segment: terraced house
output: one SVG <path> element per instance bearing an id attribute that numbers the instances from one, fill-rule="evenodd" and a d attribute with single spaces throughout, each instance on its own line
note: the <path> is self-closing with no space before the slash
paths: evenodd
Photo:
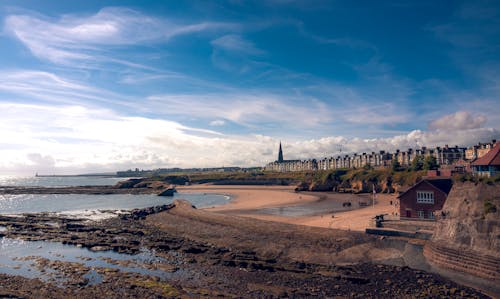
<path id="1" fill-rule="evenodd" d="M 383 151 L 358 154 L 346 155 L 334 157 L 327 157 L 318 160 L 314 159 L 302 160 L 284 160 L 282 148 L 280 141 L 278 160 L 270 163 L 265 166 L 265 170 L 281 172 L 300 171 L 331 170 L 345 168 L 360 168 L 365 166 L 369 166 L 374 168 L 381 167 L 387 167 L 391 165 L 393 161 L 397 161 L 401 166 L 406 167 L 410 166 L 415 158 L 418 156 L 426 157 L 431 156 L 435 158 L 438 165 L 450 165 L 464 159 L 465 155 L 465 148 L 456 146 L 452 147 L 445 146 L 432 149 L 424 147 L 414 150 L 410 148 L 406 151 L 397 150 L 393 154 Z"/>

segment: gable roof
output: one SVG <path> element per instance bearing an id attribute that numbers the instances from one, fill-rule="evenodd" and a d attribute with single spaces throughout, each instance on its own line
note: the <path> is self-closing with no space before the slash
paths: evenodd
<path id="1" fill-rule="evenodd" d="M 478 159 L 471 163 L 472 166 L 480 166 L 491 165 L 500 166 L 500 142 L 497 142 L 493 148 L 487 153 L 482 157 Z"/>
<path id="2" fill-rule="evenodd" d="M 454 182 L 450 179 L 423 179 L 408 189 L 403 193 L 398 196 L 398 198 L 402 197 L 403 196 L 411 190 L 415 188 L 424 183 L 426 183 L 430 185 L 436 189 L 448 195 L 452 187 L 453 183 Z"/>
<path id="3" fill-rule="evenodd" d="M 430 179 L 426 181 L 431 184 L 440 190 L 447 194 L 449 194 L 450 191 L 452 187 L 453 183 L 451 179 Z"/>

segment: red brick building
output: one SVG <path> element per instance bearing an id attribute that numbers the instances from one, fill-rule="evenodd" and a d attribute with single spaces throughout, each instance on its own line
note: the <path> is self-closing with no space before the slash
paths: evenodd
<path id="1" fill-rule="evenodd" d="M 435 219 L 434 212 L 442 209 L 444 203 L 452 187 L 452 179 L 432 179 L 425 179 L 419 182 L 410 188 L 405 192 L 398 196 L 400 208 L 400 219 L 428 219 L 432 220 Z"/>

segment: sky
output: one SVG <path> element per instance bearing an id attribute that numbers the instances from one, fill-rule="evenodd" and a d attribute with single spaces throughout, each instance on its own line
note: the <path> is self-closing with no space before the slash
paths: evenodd
<path id="1" fill-rule="evenodd" d="M 179 167 L 262 166 L 277 159 L 278 143 L 282 141 L 285 159 L 306 159 L 354 153 L 449 145 L 468 146 L 500 137 L 500 3 L 496 1 L 304 1 L 282 0 L 250 1 L 52 1 L 0 0 L 0 175 L 69 174 L 123 170 L 136 167 L 145 169 Z"/>

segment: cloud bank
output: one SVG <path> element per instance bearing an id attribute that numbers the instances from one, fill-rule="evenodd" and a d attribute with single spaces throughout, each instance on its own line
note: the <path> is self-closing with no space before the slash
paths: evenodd
<path id="1" fill-rule="evenodd" d="M 0 109 L 3 113 L 0 123 L 0 168 L 3 174 L 66 173 L 76 173 L 100 171 L 113 171 L 130 168 L 187 167 L 260 166 L 276 159 L 279 139 L 262 135 L 223 135 L 218 132 L 184 126 L 178 123 L 166 120 L 124 116 L 105 109 L 92 109 L 74 105 L 57 107 L 37 104 L 0 103 Z M 416 130 L 407 134 L 384 138 L 364 139 L 335 136 L 306 140 L 282 140 L 286 159 L 318 158 L 342 154 L 413 148 L 417 146 L 436 146 L 445 144 L 471 145 L 478 142 L 500 137 L 499 131 L 491 128 L 482 128 L 458 129 L 453 128 L 427 132 Z"/>

